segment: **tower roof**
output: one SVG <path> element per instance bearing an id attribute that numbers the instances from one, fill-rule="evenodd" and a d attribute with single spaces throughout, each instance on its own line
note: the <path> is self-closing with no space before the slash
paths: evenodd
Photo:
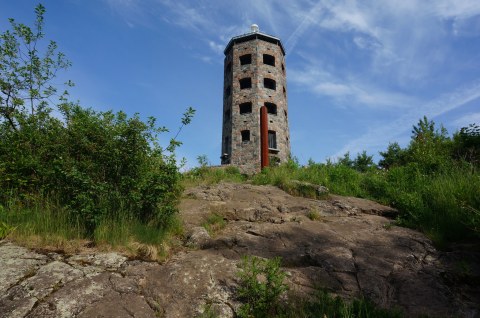
<path id="1" fill-rule="evenodd" d="M 229 42 L 226 47 L 224 51 L 225 56 L 234 44 L 240 43 L 248 41 L 255 39 L 260 39 L 267 42 L 273 43 L 279 45 L 282 51 L 283 55 L 285 55 L 285 51 L 282 43 L 280 39 L 276 37 L 260 32 L 252 32 L 233 37 Z"/>

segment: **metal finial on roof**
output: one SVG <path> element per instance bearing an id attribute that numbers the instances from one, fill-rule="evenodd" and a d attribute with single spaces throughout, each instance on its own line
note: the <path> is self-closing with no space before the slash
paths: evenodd
<path id="1" fill-rule="evenodd" d="M 259 26 L 256 24 L 252 24 L 251 26 L 251 30 L 254 34 L 255 33 L 259 32 Z"/>

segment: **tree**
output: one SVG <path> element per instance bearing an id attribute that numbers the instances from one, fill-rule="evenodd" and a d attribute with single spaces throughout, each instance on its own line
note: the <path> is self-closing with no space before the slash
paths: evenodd
<path id="1" fill-rule="evenodd" d="M 373 157 L 368 155 L 367 154 L 365 150 L 361 153 L 357 154 L 357 155 L 353 162 L 353 168 L 361 172 L 365 172 L 366 171 L 370 168 L 374 166 Z"/>
<path id="2" fill-rule="evenodd" d="M 454 134 L 453 138 L 454 156 L 459 159 L 461 159 L 476 165 L 480 164 L 480 126 L 475 124 L 471 124 L 466 127 L 462 127 L 459 132 Z"/>
<path id="3" fill-rule="evenodd" d="M 348 152 L 346 152 L 343 156 L 343 157 L 338 158 L 338 165 L 342 165 L 348 167 L 353 167 L 353 162 L 350 157 L 350 153 Z"/>
<path id="4" fill-rule="evenodd" d="M 53 41 L 49 42 L 42 54 L 39 50 L 42 46 L 45 8 L 40 3 L 35 9 L 36 18 L 33 30 L 24 24 L 15 22 L 13 18 L 9 19 L 11 29 L 0 34 L 0 120 L 8 122 L 10 128 L 17 130 L 21 124 L 20 117 L 28 114 L 33 115 L 48 110 L 48 102 L 51 97 L 57 94 L 57 90 L 51 83 L 59 70 L 68 68 L 71 64 L 62 53 L 57 51 L 57 44 Z M 64 98 L 67 91 L 59 97 Z M 74 85 L 69 81 L 67 85 Z"/>
<path id="5" fill-rule="evenodd" d="M 52 41 L 47 45 L 45 53 L 40 58 L 39 41 L 44 38 L 43 29 L 45 8 L 39 4 L 35 9 L 36 17 L 34 31 L 29 27 L 10 19 L 12 30 L 4 32 L 0 36 L 0 206 L 17 199 L 23 207 L 34 206 L 36 211 L 41 211 L 38 207 L 59 206 L 54 212 L 66 214 L 70 223 L 91 238 L 97 227 L 105 220 L 113 220 L 121 215 L 130 220 L 136 220 L 158 228 L 168 227 L 177 208 L 177 201 L 181 193 L 180 177 L 174 151 L 181 144 L 176 138 L 184 126 L 190 123 L 196 111 L 190 107 L 184 113 L 177 133 L 165 149 L 158 143 L 158 134 L 169 131 L 164 127 L 157 127 L 155 118 L 151 117 L 144 123 L 138 113 L 130 117 L 122 112 L 100 112 L 84 108 L 77 104 L 68 102 L 66 93 L 60 96 L 59 113 L 53 116 L 49 103 L 51 98 L 56 95 L 57 89 L 50 83 L 58 71 L 71 65 L 62 53 L 57 53 L 57 45 Z"/>
<path id="6" fill-rule="evenodd" d="M 434 172 L 443 167 L 447 167 L 451 160 L 451 141 L 445 128 L 441 124 L 440 128 L 436 128 L 436 124 L 425 116 L 412 128 L 412 139 L 405 153 L 405 158 L 407 162 L 415 163 L 426 173 Z"/>
<path id="7" fill-rule="evenodd" d="M 405 150 L 402 149 L 397 142 L 394 142 L 389 144 L 387 150 L 384 152 L 379 152 L 383 159 L 380 160 L 378 165 L 382 168 L 387 169 L 387 170 L 392 167 L 394 166 L 398 166 L 404 164 L 404 162 Z"/>

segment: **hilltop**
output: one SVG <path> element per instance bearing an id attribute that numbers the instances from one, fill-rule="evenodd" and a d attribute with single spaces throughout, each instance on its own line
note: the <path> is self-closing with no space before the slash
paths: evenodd
<path id="1" fill-rule="evenodd" d="M 290 288 L 290 297 L 305 297 L 320 287 L 346 299 L 363 296 L 381 307 L 402 309 L 408 317 L 417 315 L 474 317 L 480 313 L 476 300 L 480 291 L 478 287 L 480 256 L 478 252 L 465 252 L 460 249 L 450 252 L 439 252 L 424 235 L 413 230 L 396 226 L 387 216 L 395 215 L 396 210 L 368 200 L 332 195 L 323 200 L 294 197 L 275 187 L 235 183 L 221 183 L 214 185 L 202 185 L 186 189 L 180 205 L 180 214 L 186 230 L 182 248 L 164 263 L 148 262 L 129 258 L 113 252 L 107 253 L 85 248 L 80 254 L 65 254 L 58 251 L 29 250 L 7 241 L 0 242 L 1 258 L 0 317 L 133 317 L 197 317 L 208 308 L 222 317 L 233 317 L 241 304 L 236 297 L 239 279 L 237 274 L 242 255 L 253 255 L 264 258 L 282 257 L 282 268 L 287 274 L 286 281 Z"/>

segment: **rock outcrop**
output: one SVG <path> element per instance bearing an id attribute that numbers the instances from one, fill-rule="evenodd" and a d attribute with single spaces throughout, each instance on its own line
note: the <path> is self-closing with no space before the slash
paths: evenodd
<path id="1" fill-rule="evenodd" d="M 116 253 L 87 252 L 75 255 L 29 250 L 6 241 L 0 242 L 0 317 L 196 317 L 209 305 L 217 311 L 221 317 L 233 317 L 239 305 L 234 295 L 238 284 L 236 273 L 241 255 L 254 255 L 266 258 L 281 256 L 283 268 L 288 274 L 288 283 L 294 292 L 306 295 L 319 286 L 345 298 L 365 296 L 381 307 L 401 307 L 409 317 L 418 315 L 475 317 L 479 315 L 478 301 L 479 297 L 480 258 L 478 252 L 438 252 L 424 235 L 412 230 L 393 225 L 392 220 L 385 217 L 395 215 L 395 210 L 367 200 L 330 195 L 327 200 L 314 200 L 290 196 L 276 187 L 223 183 L 215 186 L 201 186 L 187 190 L 181 204 L 181 212 L 186 228 L 185 248 L 163 264 L 128 259 Z M 224 216 L 227 225 L 219 232 L 209 234 L 200 227 L 210 213 Z"/>

